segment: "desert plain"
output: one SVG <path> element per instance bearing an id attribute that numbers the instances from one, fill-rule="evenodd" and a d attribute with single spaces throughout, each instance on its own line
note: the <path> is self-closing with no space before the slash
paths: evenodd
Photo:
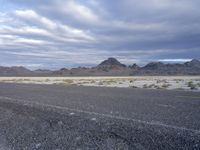
<path id="1" fill-rule="evenodd" d="M 63 85 L 70 86 L 68 85 L 85 86 L 91 86 L 110 87 L 131 88 L 139 88 L 152 89 L 179 90 L 200 91 L 200 76 L 116 76 L 103 76 L 99 77 L 0 77 L 0 82 L 3 83 L 13 83 L 34 84 L 52 84 Z"/>

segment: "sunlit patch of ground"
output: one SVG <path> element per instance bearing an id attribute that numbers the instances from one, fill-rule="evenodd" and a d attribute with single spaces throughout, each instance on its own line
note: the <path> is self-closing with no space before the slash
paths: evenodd
<path id="1" fill-rule="evenodd" d="M 112 77 L 108 76 L 110 77 L 0 77 L 0 82 L 13 83 L 22 83 L 43 84 L 57 84 L 68 85 L 89 86 L 99 86 L 114 87 L 135 88 L 159 89 L 166 89 L 170 90 L 174 89 L 179 90 L 187 90 L 200 91 L 200 76 L 143 76 L 138 77 L 140 76 L 129 77 L 131 76 L 125 77 Z"/>

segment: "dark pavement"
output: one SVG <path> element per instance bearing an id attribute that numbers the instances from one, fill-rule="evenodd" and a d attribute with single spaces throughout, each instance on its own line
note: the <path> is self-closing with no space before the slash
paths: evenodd
<path id="1" fill-rule="evenodd" d="M 29 150 L 36 149 L 46 150 L 53 149 L 74 149 L 78 150 L 97 149 L 122 149 L 137 149 L 142 150 L 155 149 L 200 149 L 200 93 L 196 92 L 177 91 L 122 88 L 93 87 L 50 85 L 12 84 L 0 83 L 0 150 L 14 149 L 18 150 L 25 149 Z"/>

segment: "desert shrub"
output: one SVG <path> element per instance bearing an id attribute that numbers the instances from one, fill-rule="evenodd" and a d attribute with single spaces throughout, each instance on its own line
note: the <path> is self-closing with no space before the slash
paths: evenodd
<path id="1" fill-rule="evenodd" d="M 90 84 L 91 83 L 96 83 L 95 80 L 91 80 Z"/>
<path id="2" fill-rule="evenodd" d="M 116 83 L 116 80 L 108 80 L 108 82 L 112 83 Z"/>
<path id="3" fill-rule="evenodd" d="M 178 82 L 185 81 L 183 79 L 174 79 L 174 81 Z"/>
<path id="4" fill-rule="evenodd" d="M 139 88 L 136 86 L 130 86 L 133 88 Z"/>
<path id="5" fill-rule="evenodd" d="M 192 83 L 194 82 L 190 81 L 188 83 L 188 88 L 189 86 L 191 90 L 197 89 L 196 85 Z"/>
<path id="6" fill-rule="evenodd" d="M 156 86 L 155 84 L 150 84 L 148 87 L 148 88 L 152 88 Z"/>
<path id="7" fill-rule="evenodd" d="M 200 87 L 200 83 L 196 84 L 199 86 L 197 87 Z"/>
<path id="8" fill-rule="evenodd" d="M 157 85 L 154 85 L 154 88 L 157 89 L 163 89 L 159 86 Z"/>
<path id="9" fill-rule="evenodd" d="M 197 85 L 193 85 L 190 87 L 192 89 L 190 90 L 197 89 L 196 86 Z"/>
<path id="10" fill-rule="evenodd" d="M 45 79 L 45 82 L 49 82 L 50 80 L 49 79 Z"/>
<path id="11" fill-rule="evenodd" d="M 160 83 L 166 83 L 168 82 L 164 79 L 162 80 L 158 80 L 155 82 Z"/>
<path id="12" fill-rule="evenodd" d="M 164 84 L 160 87 L 164 88 L 168 88 L 170 85 L 171 84 Z"/>
<path id="13" fill-rule="evenodd" d="M 193 82 L 191 81 L 188 82 L 188 87 L 191 87 L 193 84 Z"/>
<path id="14" fill-rule="evenodd" d="M 135 81 L 131 80 L 128 82 L 132 83 Z"/>
<path id="15" fill-rule="evenodd" d="M 105 84 L 109 85 L 115 83 L 116 83 L 116 81 L 111 79 L 112 80 L 106 80 L 102 81 L 104 85 Z"/>
<path id="16" fill-rule="evenodd" d="M 148 86 L 149 85 L 145 84 L 144 83 L 143 88 L 148 88 Z"/>
<path id="17" fill-rule="evenodd" d="M 99 81 L 98 85 L 103 85 L 105 84 L 101 81 Z"/>
<path id="18" fill-rule="evenodd" d="M 73 80 L 66 79 L 62 81 L 66 84 L 72 84 L 73 82 Z"/>

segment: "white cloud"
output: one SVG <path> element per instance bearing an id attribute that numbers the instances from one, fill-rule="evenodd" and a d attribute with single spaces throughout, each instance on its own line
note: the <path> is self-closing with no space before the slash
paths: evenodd
<path id="1" fill-rule="evenodd" d="M 0 16 L 5 16 L 0 19 L 0 43 L 1 43 L 0 47 L 9 48 L 12 46 L 20 48 L 28 46 L 28 47 L 33 46 L 37 49 L 43 45 L 44 46 L 48 47 L 49 45 L 57 47 L 60 44 L 64 45 L 68 43 L 85 43 L 95 42 L 95 38 L 92 36 L 90 32 L 81 30 L 55 21 L 42 16 L 37 13 L 33 10 L 16 10 L 14 14 L 16 15 L 14 16 L 13 17 L 11 13 L 1 13 Z M 11 20 L 15 20 L 12 22 L 15 24 L 12 24 Z"/>
<path id="2" fill-rule="evenodd" d="M 43 29 L 40 29 L 36 27 L 32 27 L 24 26 L 23 28 L 23 26 L 20 28 L 15 28 L 7 26 L 4 26 L 6 27 L 2 27 L 0 30 L 0 33 L 3 34 L 18 34 L 31 35 L 46 36 L 50 36 L 51 34 L 47 31 Z"/>
<path id="3" fill-rule="evenodd" d="M 51 20 L 36 13 L 35 11 L 31 10 L 19 10 L 15 11 L 15 13 L 17 16 L 22 18 L 23 19 L 30 21 L 32 24 L 45 29 L 51 31 L 54 36 L 58 38 L 59 36 L 65 38 L 75 38 L 67 41 L 73 41 L 80 40 L 77 38 L 81 38 L 83 40 L 94 40 L 94 38 L 90 35 L 82 30 L 68 26 L 69 25 L 62 24 L 59 22 L 54 21 L 56 20 Z"/>
<path id="4" fill-rule="evenodd" d="M 92 25 L 96 24 L 96 25 L 100 23 L 100 18 L 93 10 L 86 6 L 73 0 L 61 1 L 63 0 L 56 0 L 58 1 L 53 1 L 51 5 L 47 6 L 42 6 L 41 8 L 46 11 L 48 11 L 53 14 L 53 12 L 58 13 L 58 15 L 67 17 L 66 18 L 66 19 L 68 18 L 73 19 L 84 24 L 92 24 Z"/>
<path id="5" fill-rule="evenodd" d="M 18 39 L 14 40 L 14 42 L 22 44 L 29 44 L 34 45 L 37 44 L 35 45 L 44 44 L 48 44 L 48 42 L 46 41 L 40 40 L 30 39 L 20 38 L 16 38 Z"/>
<path id="6" fill-rule="evenodd" d="M 165 62 L 187 62 L 193 60 L 191 59 L 161 59 L 158 61 Z"/>
<path id="7" fill-rule="evenodd" d="M 55 23 L 48 19 L 37 14 L 35 11 L 31 10 L 16 10 L 15 13 L 17 16 L 29 21 L 33 22 L 32 23 L 36 22 L 34 23 L 39 23 L 41 25 L 50 29 L 56 29 L 57 26 L 56 23 Z"/>

